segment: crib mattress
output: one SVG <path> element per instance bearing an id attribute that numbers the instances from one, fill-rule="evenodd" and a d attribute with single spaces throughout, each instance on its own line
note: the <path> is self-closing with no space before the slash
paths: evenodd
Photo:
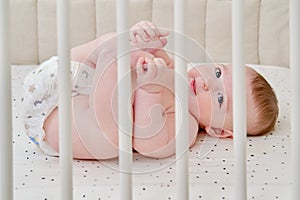
<path id="1" fill-rule="evenodd" d="M 278 97 L 280 110 L 278 121 L 275 130 L 264 136 L 247 138 L 247 165 L 248 199 L 260 199 L 264 200 L 279 199 L 291 199 L 290 148 L 290 95 L 289 70 L 281 67 L 252 65 L 267 78 L 275 90 Z M 47 200 L 60 199 L 60 183 L 59 158 L 46 156 L 33 143 L 29 141 L 22 128 L 18 113 L 20 102 L 19 92 L 21 88 L 21 80 L 34 66 L 12 66 L 13 137 L 14 163 L 14 199 Z M 233 199 L 234 179 L 234 155 L 232 139 L 218 139 L 199 134 L 196 143 L 189 151 L 189 162 L 190 200 L 200 200 Z M 134 199 L 146 200 L 150 199 L 165 200 L 176 199 L 176 163 L 175 156 L 164 159 L 150 159 L 134 153 L 133 166 L 133 193 Z M 118 158 L 104 161 L 91 161 L 73 160 L 74 199 L 91 200 L 121 199 L 119 193 L 120 189 L 118 167 Z"/>

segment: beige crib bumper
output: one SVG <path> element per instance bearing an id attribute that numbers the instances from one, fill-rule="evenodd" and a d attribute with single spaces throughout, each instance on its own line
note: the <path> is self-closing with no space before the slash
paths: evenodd
<path id="1" fill-rule="evenodd" d="M 10 0 L 11 42 L 11 58 L 12 64 L 38 64 L 56 54 L 56 0 Z M 245 23 L 245 63 L 270 65 L 289 66 L 288 1 L 284 0 L 246 0 Z M 187 34 L 204 48 L 213 61 L 218 62 L 231 62 L 231 0 L 188 0 L 188 7 Z M 71 45 L 75 46 L 91 40 L 104 33 L 114 31 L 116 26 L 115 21 L 116 17 L 115 4 L 115 0 L 70 0 L 71 4 Z M 173 28 L 173 0 L 130 0 L 130 26 L 141 20 L 150 20 L 162 27 Z"/>

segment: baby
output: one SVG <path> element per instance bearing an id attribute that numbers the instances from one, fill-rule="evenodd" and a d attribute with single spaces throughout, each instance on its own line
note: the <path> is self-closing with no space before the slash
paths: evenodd
<path id="1" fill-rule="evenodd" d="M 108 159 L 118 156 L 117 87 L 117 75 L 116 33 L 109 33 L 90 42 L 71 49 L 71 70 L 73 82 L 72 94 L 73 98 L 72 106 L 73 110 L 73 129 L 72 133 L 73 143 L 73 157 L 79 159 Z M 159 29 L 151 22 L 143 21 L 133 26 L 130 31 L 131 57 L 131 70 L 133 92 L 131 101 L 133 112 L 132 120 L 133 124 L 133 148 L 138 152 L 146 156 L 158 158 L 167 157 L 175 153 L 175 121 L 174 62 L 162 48 L 168 43 L 165 37 L 169 34 Z M 213 137 L 233 137 L 232 102 L 232 65 L 217 64 L 192 68 L 188 73 L 189 98 L 189 146 L 193 145 L 195 141 L 200 127 Z M 23 115 L 25 130 L 30 139 L 42 149 L 48 155 L 58 156 L 59 148 L 58 136 L 57 79 L 57 57 L 52 57 L 51 59 L 43 63 L 26 77 L 24 81 L 25 92 L 22 99 Z M 247 106 L 247 129 L 248 135 L 260 135 L 273 129 L 278 115 L 277 99 L 272 89 L 266 80 L 253 69 L 246 67 Z"/>

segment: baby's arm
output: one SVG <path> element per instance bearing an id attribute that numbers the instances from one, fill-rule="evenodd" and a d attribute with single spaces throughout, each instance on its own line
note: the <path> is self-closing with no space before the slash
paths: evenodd
<path id="1" fill-rule="evenodd" d="M 154 57 L 163 59 L 165 62 L 168 68 L 170 68 L 174 69 L 174 60 L 170 57 L 169 56 L 164 49 L 158 49 L 158 50 L 153 53 L 152 53 Z"/>
<path id="2" fill-rule="evenodd" d="M 174 83 L 173 74 L 166 66 L 162 59 L 155 58 L 157 59 L 152 60 L 140 58 L 137 63 L 137 80 L 138 88 L 135 94 L 135 106 L 134 108 L 135 116 L 133 146 L 140 154 L 151 157 L 160 158 L 167 157 L 175 153 L 175 116 L 173 86 Z M 196 120 L 190 115 L 190 146 L 194 144 L 197 134 L 198 128 Z"/>

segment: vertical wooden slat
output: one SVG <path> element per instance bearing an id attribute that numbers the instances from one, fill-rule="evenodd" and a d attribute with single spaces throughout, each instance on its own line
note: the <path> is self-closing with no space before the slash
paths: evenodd
<path id="1" fill-rule="evenodd" d="M 0 184 L 1 182 L 0 199 L 3 200 L 13 200 L 13 173 L 12 134 L 12 119 L 11 96 L 11 77 L 10 58 L 9 51 L 10 53 L 9 36 L 9 0 L 1 0 L 0 3 L 0 90 L 1 94 L 0 103 L 0 129 L 1 127 L 0 136 L 0 163 L 1 173 Z"/>
<path id="2" fill-rule="evenodd" d="M 132 167 L 132 124 L 131 117 L 132 113 L 131 108 L 131 88 L 130 63 L 130 59 L 129 55 L 123 55 L 129 52 L 129 43 L 128 20 L 128 0 L 117 0 L 116 4 L 117 14 L 117 42 L 118 54 L 117 58 L 118 70 L 118 114 L 119 136 L 119 157 L 120 185 L 120 199 L 128 200 L 132 200 L 132 173 L 131 175 Z"/>
<path id="3" fill-rule="evenodd" d="M 246 131 L 247 123 L 246 118 L 247 114 L 246 103 L 245 75 L 244 58 L 244 0 L 232 0 L 232 31 L 233 69 L 233 107 L 234 129 L 234 158 L 235 168 L 234 179 L 235 183 L 234 190 L 234 200 L 247 200 L 247 179 L 246 172 L 247 174 L 246 165 L 246 138 L 247 134 Z"/>
<path id="4" fill-rule="evenodd" d="M 73 189 L 72 164 L 73 160 L 72 145 L 72 134 L 71 107 L 72 103 L 71 96 L 71 85 L 70 62 L 70 40 L 69 42 L 70 34 L 70 5 L 69 0 L 57 0 L 57 39 L 58 45 L 58 80 L 59 102 L 58 104 L 59 108 L 59 141 L 60 157 L 60 161 L 61 193 L 61 200 L 73 200 Z"/>
<path id="5" fill-rule="evenodd" d="M 292 171 L 293 183 L 292 192 L 293 200 L 297 200 L 300 199 L 300 170 L 299 172 L 300 166 L 300 111 L 299 107 L 300 97 L 300 0 L 290 0 L 290 14 L 289 18 L 290 22 L 290 62 L 291 84 L 292 95 L 291 102 L 291 142 L 292 166 L 293 170 Z"/>
<path id="6" fill-rule="evenodd" d="M 186 31 L 186 6 L 187 2 L 184 0 L 175 0 L 174 15 L 175 46 L 175 95 L 177 100 L 175 105 L 176 129 L 176 161 L 177 171 L 176 175 L 177 191 L 177 199 L 179 200 L 184 199 L 189 200 L 189 177 L 188 158 L 189 138 L 189 134 L 188 99 L 187 69 L 186 61 L 184 60 L 185 50 L 185 46 L 184 35 Z"/>

